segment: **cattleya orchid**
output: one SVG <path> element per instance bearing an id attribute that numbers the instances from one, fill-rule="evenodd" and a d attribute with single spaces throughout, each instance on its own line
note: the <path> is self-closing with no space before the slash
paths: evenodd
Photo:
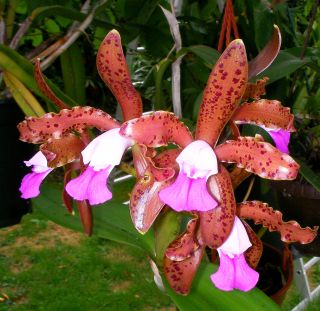
<path id="1" fill-rule="evenodd" d="M 42 91 L 62 109 L 58 114 L 50 113 L 38 118 L 28 118 L 19 125 L 22 140 L 41 145 L 41 160 L 32 159 L 25 164 L 33 166 L 33 174 L 41 174 L 40 181 L 55 167 L 66 166 L 64 201 L 69 208 L 71 198 L 76 199 L 85 228 L 91 225 L 90 206 L 108 201 L 112 196 L 107 184 L 111 170 L 120 163 L 123 153 L 131 146 L 136 178 L 136 183 L 131 192 L 129 208 L 134 227 L 143 235 L 154 225 L 159 214 L 164 215 L 171 209 L 176 213 L 181 213 L 187 222 L 185 229 L 167 246 L 163 259 L 163 273 L 171 286 L 178 294 L 187 295 L 207 247 L 217 251 L 220 258 L 219 269 L 211 275 L 211 280 L 217 288 L 226 291 L 236 289 L 247 291 L 256 286 L 259 276 L 255 269 L 262 254 L 262 243 L 244 219 L 251 219 L 257 224 L 261 224 L 271 231 L 279 230 L 282 241 L 308 243 L 315 238 L 317 228 L 301 228 L 295 221 L 283 222 L 281 213 L 259 201 L 247 201 L 236 204 L 234 189 L 251 173 L 270 180 L 293 180 L 297 175 L 299 166 L 289 154 L 279 144 L 279 139 L 274 135 L 275 147 L 264 141 L 261 136 L 241 137 L 238 125 L 246 123 L 257 125 L 280 136 L 285 146 L 288 133 L 294 131 L 293 116 L 288 108 L 282 106 L 280 102 L 259 98 L 264 94 L 267 77 L 253 83 L 247 81 L 269 66 L 279 51 L 281 40 L 279 29 L 275 27 L 272 39 L 257 57 L 248 64 L 245 47 L 241 40 L 232 41 L 220 57 L 212 71 L 205 89 L 194 135 L 172 112 L 158 111 L 143 116 L 141 97 L 133 87 L 123 53 L 119 34 L 113 30 L 106 36 L 97 54 L 97 66 L 100 76 L 113 93 L 122 108 L 124 121 L 123 125 L 101 110 L 90 107 L 75 107 L 70 109 L 55 96 L 46 83 L 37 63 L 35 73 L 37 82 Z M 104 132 L 90 142 L 86 130 L 93 127 Z M 26 176 L 20 190 L 27 195 L 30 183 Z M 226 140 L 220 135 L 226 128 L 231 130 L 233 136 Z M 71 180 L 71 173 L 80 170 L 80 175 Z M 173 143 L 177 148 L 164 148 Z"/>

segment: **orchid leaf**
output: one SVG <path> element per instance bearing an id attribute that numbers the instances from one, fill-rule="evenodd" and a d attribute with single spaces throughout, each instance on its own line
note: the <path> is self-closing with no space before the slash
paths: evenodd
<path id="1" fill-rule="evenodd" d="M 164 274 L 172 289 L 177 293 L 181 295 L 186 295 L 189 293 L 192 283 L 202 259 L 204 251 L 203 247 L 199 247 L 191 256 L 181 261 L 174 261 L 170 259 L 166 256 L 164 258 Z"/>
<path id="2" fill-rule="evenodd" d="M 256 76 L 262 72 L 267 68 L 270 66 L 270 65 L 274 60 L 278 54 L 281 46 L 281 34 L 279 29 L 278 26 L 274 25 L 273 30 L 273 32 L 271 38 L 267 44 L 254 59 L 249 62 L 248 77 L 249 79 Z"/>
<path id="3" fill-rule="evenodd" d="M 205 89 L 202 101 L 200 107 L 196 132 L 196 139 L 200 139 L 205 141 L 211 145 L 215 145 L 224 127 L 231 117 L 238 105 L 246 87 L 248 70 L 245 47 L 241 40 L 235 40 L 230 43 L 217 62 L 211 73 Z"/>
<path id="4" fill-rule="evenodd" d="M 294 116 L 290 112 L 290 108 L 282 106 L 279 101 L 275 100 L 260 99 L 260 100 L 251 102 L 247 102 L 241 105 L 237 110 L 233 116 L 232 120 L 237 123 L 245 123 L 252 124 L 265 127 L 269 129 L 276 130 L 282 129 L 291 132 L 295 132 L 294 121 Z"/>
<path id="5" fill-rule="evenodd" d="M 168 247 L 165 254 L 166 257 L 173 261 L 182 261 L 192 256 L 193 254 L 200 246 L 198 242 L 195 237 L 196 237 L 196 232 L 198 225 L 198 217 L 190 220 L 187 225 L 185 232 L 172 242 Z"/>
<path id="6" fill-rule="evenodd" d="M 298 159 L 296 159 L 297 161 L 300 165 L 300 169 L 299 173 L 318 191 L 320 192 L 320 179 L 319 175 L 314 172 L 307 164 L 302 161 Z"/>
<path id="7" fill-rule="evenodd" d="M 317 235 L 318 226 L 312 229 L 309 227 L 302 228 L 296 221 L 289 221 L 287 222 L 283 221 L 281 212 L 273 209 L 265 203 L 258 201 L 246 201 L 237 205 L 237 216 L 244 218 L 251 219 L 257 224 L 261 224 L 265 227 L 270 231 L 278 231 L 281 236 L 281 240 L 286 243 L 299 242 L 302 244 L 306 244 L 312 242 Z"/>
<path id="8" fill-rule="evenodd" d="M 80 158 L 80 153 L 85 147 L 83 141 L 77 136 L 73 134 L 64 137 L 60 139 L 53 139 L 45 143 L 46 144 L 41 145 L 40 149 L 47 159 L 48 165 L 49 167 L 53 168 L 62 166 L 75 160 L 76 159 Z"/>
<path id="9" fill-rule="evenodd" d="M 236 210 L 236 203 L 234 195 L 232 183 L 228 172 L 221 164 L 219 167 L 219 172 L 208 179 L 207 186 L 210 193 L 218 203 L 218 206 L 213 209 L 206 212 L 199 212 L 201 236 L 204 244 L 209 246 L 211 248 L 216 249 L 222 245 L 228 237 L 233 227 Z"/>
<path id="10" fill-rule="evenodd" d="M 179 295 L 172 290 L 166 280 L 163 280 L 168 294 L 172 299 L 179 309 L 181 311 L 207 310 L 242 311 L 252 310 L 259 311 L 281 311 L 280 307 L 262 292 L 258 289 L 254 289 L 248 292 L 243 292 L 236 290 L 228 292 L 217 289 L 212 283 L 209 276 L 216 271 L 217 267 L 216 265 L 209 263 L 201 264 L 194 279 L 190 293 L 186 296 Z"/>
<path id="11" fill-rule="evenodd" d="M 269 80 L 269 78 L 267 77 L 262 78 L 264 79 L 259 79 L 254 83 L 247 83 L 246 89 L 242 97 L 242 101 L 246 101 L 247 100 L 250 98 L 255 99 L 260 99 L 261 96 L 266 94 L 266 90 L 265 89 L 266 85 Z"/>
<path id="12" fill-rule="evenodd" d="M 300 166 L 295 162 L 293 158 L 288 155 L 281 152 L 270 144 L 265 142 L 259 141 L 255 138 L 251 137 L 240 137 L 236 140 L 229 140 L 219 146 L 214 150 L 219 161 L 230 163 L 236 163 L 238 167 L 242 168 L 259 176 L 266 179 L 279 180 L 291 180 L 296 178 Z"/>
<path id="13" fill-rule="evenodd" d="M 121 107 L 124 121 L 139 117 L 142 113 L 142 101 L 139 93 L 135 89 L 131 81 L 130 74 L 122 48 L 120 35 L 116 30 L 112 30 L 107 35 L 101 44 L 97 56 L 97 68 L 100 76 L 113 93 Z"/>
<path id="14" fill-rule="evenodd" d="M 160 201 L 158 194 L 160 190 L 172 183 L 171 180 L 175 173 L 174 169 L 169 167 L 163 168 L 156 167 L 150 158 L 146 156 L 147 148 L 144 146 L 134 145 L 132 149 L 134 165 L 137 172 L 137 181 L 131 193 L 130 204 L 130 212 L 133 223 L 138 231 L 141 233 L 146 233 L 150 228 L 163 207 L 164 203 Z"/>
<path id="15" fill-rule="evenodd" d="M 20 140 L 32 143 L 42 143 L 52 138 L 57 139 L 67 135 L 71 132 L 74 131 L 81 133 L 88 127 L 95 127 L 100 130 L 104 131 L 119 127 L 119 123 L 108 114 L 101 110 L 88 106 L 84 107 L 75 107 L 69 110 L 65 108 L 58 113 L 48 113 L 39 118 L 28 117 L 17 126 L 20 132 Z"/>
<path id="16" fill-rule="evenodd" d="M 112 200 L 102 205 L 95 206 L 93 212 L 93 221 L 94 225 L 93 230 L 93 235 L 140 248 L 146 251 L 150 254 L 154 254 L 153 245 L 154 245 L 153 236 L 151 233 L 143 235 L 137 232 L 132 223 L 127 205 L 125 205 L 115 200 Z M 79 214 L 72 215 L 66 211 L 62 204 L 61 193 L 63 185 L 50 182 L 45 182 L 41 188 L 41 195 L 32 201 L 34 208 L 41 212 L 49 219 L 61 225 L 77 231 L 83 231 Z M 122 183 L 121 182 L 115 186 L 120 188 Z"/>
<path id="17" fill-rule="evenodd" d="M 187 47 L 181 49 L 181 51 L 186 51 L 191 52 L 203 60 L 203 61 L 208 68 L 212 69 L 215 64 L 220 56 L 221 54 L 216 50 L 208 46 L 202 45 L 195 45 Z"/>
<path id="18" fill-rule="evenodd" d="M 140 144 L 146 145 L 148 147 L 158 147 L 167 145 L 171 142 L 176 144 L 183 148 L 192 142 L 192 136 L 188 128 L 172 113 L 164 111 L 157 111 L 151 114 L 143 116 L 139 118 L 128 121 L 123 124 L 120 129 L 120 134 L 129 138 L 133 139 Z"/>
<path id="19" fill-rule="evenodd" d="M 262 255 L 263 249 L 263 244 L 259 237 L 257 236 L 253 230 L 246 222 L 242 220 L 242 224 L 243 223 L 245 227 L 249 238 L 252 245 L 245 253 L 245 257 L 247 262 L 251 268 L 256 269 L 257 266 Z"/>

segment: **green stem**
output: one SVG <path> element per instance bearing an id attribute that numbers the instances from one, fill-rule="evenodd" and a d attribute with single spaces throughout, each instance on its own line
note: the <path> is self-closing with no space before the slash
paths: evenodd
<path id="1" fill-rule="evenodd" d="M 15 17 L 16 13 L 17 0 L 10 0 L 8 5 L 8 9 L 6 19 L 6 32 L 7 40 L 10 39 L 11 39 L 13 33 Z"/>

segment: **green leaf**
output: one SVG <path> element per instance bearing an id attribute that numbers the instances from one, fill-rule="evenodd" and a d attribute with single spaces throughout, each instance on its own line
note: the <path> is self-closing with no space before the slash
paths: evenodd
<path id="1" fill-rule="evenodd" d="M 169 286 L 164 277 L 163 280 L 168 294 L 175 303 L 180 311 L 208 310 L 239 311 L 246 311 L 250 310 L 259 311 L 281 311 L 280 307 L 262 292 L 258 289 L 254 289 L 248 292 L 243 292 L 236 290 L 228 292 L 218 290 L 212 283 L 210 279 L 211 274 L 216 271 L 217 266 L 210 263 L 201 264 L 193 283 L 190 294 L 187 296 L 182 296 L 175 293 Z"/>
<path id="2" fill-rule="evenodd" d="M 202 45 L 193 45 L 195 46 L 190 46 L 186 48 L 183 48 L 184 51 L 186 51 L 190 52 L 194 54 L 203 60 L 205 64 L 208 68 L 212 69 L 214 65 L 220 56 L 221 54 L 216 50 L 208 46 Z"/>
<path id="3" fill-rule="evenodd" d="M 256 79 L 260 79 L 266 76 L 270 78 L 269 79 L 268 84 L 272 83 L 280 79 L 289 75 L 294 72 L 301 67 L 311 62 L 310 61 L 309 59 L 301 59 L 285 50 L 281 51 L 280 51 L 277 57 L 273 63 L 261 74 L 256 77 Z"/>
<path id="4" fill-rule="evenodd" d="M 82 50 L 77 43 L 75 43 L 71 46 L 60 56 L 62 73 L 63 77 L 64 85 L 64 90 L 67 95 L 74 99 L 77 103 L 81 105 L 85 105 L 86 101 L 85 85 L 86 81 L 85 74 L 85 62 L 83 57 Z"/>
<path id="5" fill-rule="evenodd" d="M 320 176 L 313 171 L 309 166 L 302 161 L 298 159 L 294 159 L 300 164 L 300 168 L 299 172 L 315 189 L 320 192 Z"/>
<path id="6" fill-rule="evenodd" d="M 93 234 L 103 238 L 109 239 L 118 242 L 138 247 L 146 251 L 152 256 L 154 255 L 153 246 L 154 244 L 152 230 L 144 236 L 137 232 L 132 223 L 129 212 L 129 207 L 115 200 L 112 200 L 104 204 L 92 207 L 93 215 L 93 221 L 94 225 L 93 230 Z M 62 191 L 62 184 L 47 182 L 41 186 L 41 195 L 33 200 L 33 206 L 47 217 L 54 222 L 77 231 L 83 231 L 82 228 L 81 221 L 77 212 L 73 215 L 67 212 L 62 203 L 61 195 Z"/>

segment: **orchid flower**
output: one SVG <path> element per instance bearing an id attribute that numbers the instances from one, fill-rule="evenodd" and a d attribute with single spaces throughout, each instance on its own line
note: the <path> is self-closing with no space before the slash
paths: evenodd
<path id="1" fill-rule="evenodd" d="M 220 265 L 217 272 L 211 275 L 211 279 L 217 288 L 225 291 L 229 291 L 234 289 L 238 289 L 242 291 L 248 291 L 255 287 L 260 275 L 247 264 L 244 254 L 246 250 L 252 246 L 244 226 L 239 218 L 235 217 L 234 224 L 230 234 L 227 239 L 217 250 L 220 257 Z"/>
<path id="2" fill-rule="evenodd" d="M 43 153 L 39 150 L 29 161 L 24 161 L 25 165 L 29 167 L 32 166 L 32 172 L 25 175 L 22 180 L 21 185 L 19 189 L 21 193 L 21 197 L 25 199 L 33 198 L 39 196 L 40 192 L 39 188 L 44 179 L 53 169 L 47 166 L 47 160 Z"/>
<path id="3" fill-rule="evenodd" d="M 239 227 L 236 215 L 237 211 L 231 178 L 228 171 L 220 162 L 234 163 L 238 166 L 263 178 L 278 180 L 296 178 L 299 166 L 289 155 L 284 154 L 270 144 L 262 141 L 260 137 L 240 137 L 217 144 L 219 137 L 223 129 L 238 111 L 241 98 L 247 88 L 247 60 L 244 46 L 241 40 L 236 40 L 231 43 L 220 57 L 210 75 L 200 108 L 197 126 L 194 140 L 188 128 L 171 113 L 159 111 L 125 122 L 120 129 L 120 134 L 133 140 L 144 148 L 144 152 L 139 152 L 138 166 L 143 163 L 138 183 L 133 191 L 130 204 L 132 219 L 136 228 L 144 233 L 152 224 L 156 217 L 146 217 L 146 215 L 156 215 L 165 204 L 177 211 L 187 211 L 196 216 L 188 226 L 185 232 L 168 247 L 164 260 L 164 270 L 166 278 L 173 289 L 180 294 L 188 294 L 192 280 L 201 261 L 205 246 L 215 249 L 221 248 L 221 263 L 224 268 L 223 247 L 235 226 Z M 259 244 L 255 243 L 249 250 L 234 251 L 234 257 L 226 256 L 231 260 L 233 267 L 241 267 L 251 272 L 252 278 L 248 285 L 239 285 L 237 276 L 243 269 L 234 269 L 230 276 L 234 288 L 248 290 L 254 286 L 257 280 L 257 274 L 251 271 L 246 263 L 256 262 L 261 253 Z M 165 157 L 164 152 L 155 157 L 146 155 L 147 148 L 154 148 L 167 145 L 172 142 L 178 146 L 174 155 L 170 155 L 168 161 L 157 161 L 156 157 Z M 167 173 L 165 178 L 157 180 L 156 174 L 161 170 L 172 168 L 176 173 Z M 315 231 L 307 227 L 303 240 L 315 236 Z M 247 235 L 242 234 L 237 241 L 241 243 L 248 240 Z M 287 126 L 291 118 L 290 113 L 288 118 L 280 119 Z M 235 241 L 235 235 L 231 235 L 230 242 Z M 265 216 L 250 215 L 259 219 Z M 301 239 L 297 234 L 292 239 Z M 273 224 L 263 224 L 272 228 Z M 140 230 L 142 221 L 144 231 Z M 298 231 L 305 230 L 298 226 Z M 145 180 L 148 186 L 143 187 Z M 245 260 L 245 253 L 249 254 Z"/>

